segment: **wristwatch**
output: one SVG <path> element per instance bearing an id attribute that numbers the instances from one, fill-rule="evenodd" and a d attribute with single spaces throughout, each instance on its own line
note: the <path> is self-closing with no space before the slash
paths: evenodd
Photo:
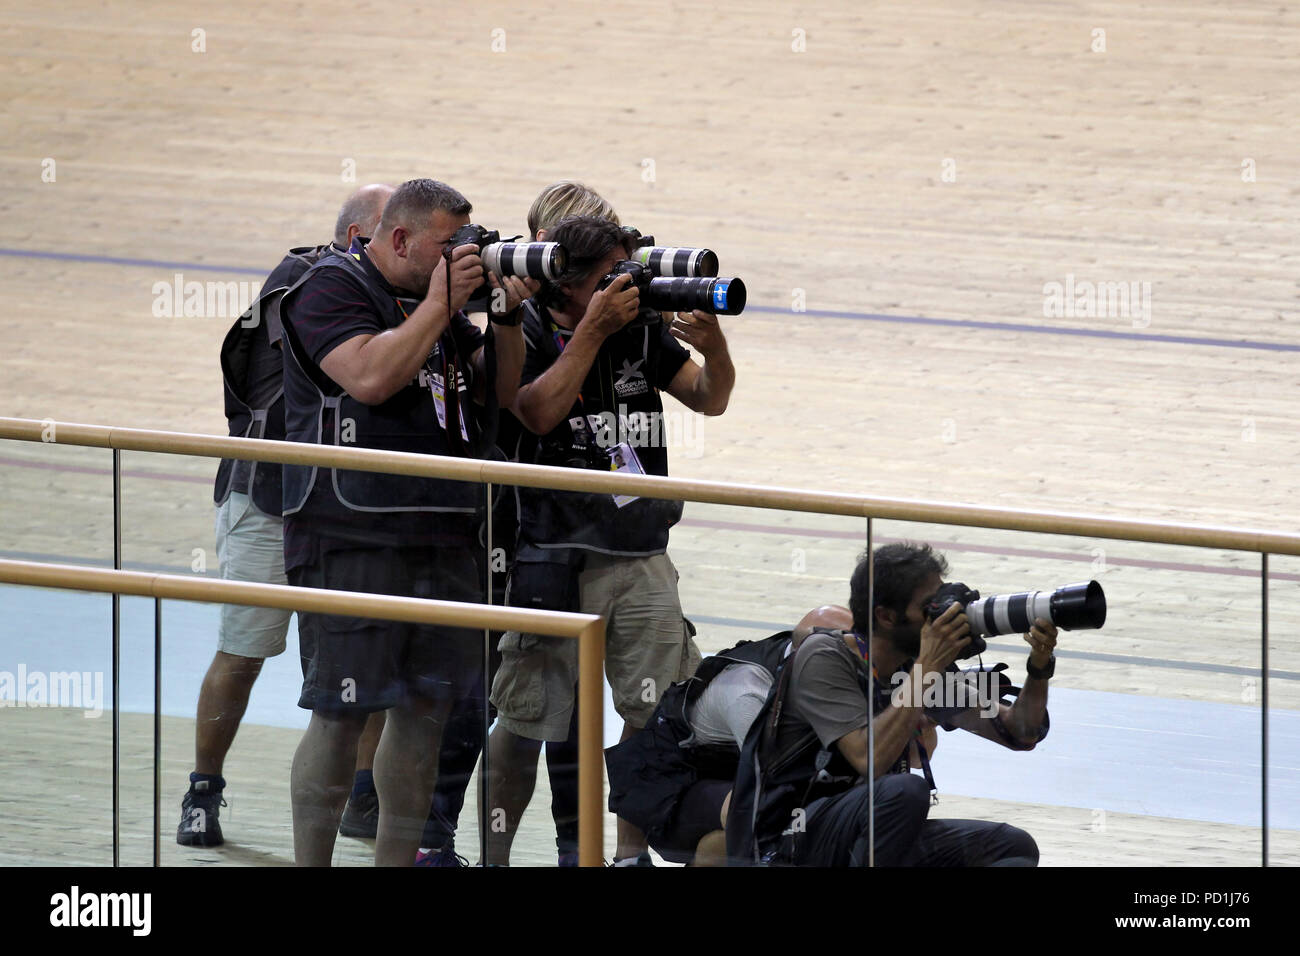
<path id="1" fill-rule="evenodd" d="M 494 324 L 504 327 L 515 327 L 521 324 L 523 315 L 522 303 L 503 315 L 498 315 L 494 313 L 489 309 L 488 313 L 489 321 Z"/>
<path id="2" fill-rule="evenodd" d="M 1041 669 L 1034 666 L 1031 659 L 1027 661 L 1026 668 L 1028 676 L 1035 679 L 1048 680 L 1053 676 L 1055 667 L 1056 659 L 1053 653 L 1049 658 L 1047 665 Z"/>

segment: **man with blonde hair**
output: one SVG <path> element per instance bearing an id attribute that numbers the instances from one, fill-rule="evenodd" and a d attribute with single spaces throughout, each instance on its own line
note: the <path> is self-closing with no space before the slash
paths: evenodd
<path id="1" fill-rule="evenodd" d="M 527 219 L 530 237 L 534 241 L 544 241 L 548 232 L 561 220 L 570 216 L 593 216 L 620 225 L 619 218 L 612 205 L 593 190 L 581 183 L 570 180 L 563 180 L 545 187 L 535 200 L 530 208 Z"/>

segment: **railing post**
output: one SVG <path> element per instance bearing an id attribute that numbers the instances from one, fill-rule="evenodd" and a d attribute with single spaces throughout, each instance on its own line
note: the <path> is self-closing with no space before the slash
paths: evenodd
<path id="1" fill-rule="evenodd" d="M 578 717 L 579 818 L 579 866 L 603 866 L 603 765 L 603 684 L 602 680 L 605 633 L 605 623 L 603 618 L 584 627 L 579 636 Z"/>
<path id="2" fill-rule="evenodd" d="M 1261 700 L 1261 814 L 1262 836 L 1262 867 L 1268 867 L 1268 685 L 1269 676 L 1268 639 L 1268 552 L 1262 552 L 1261 557 L 1261 680 L 1262 687 Z"/>
<path id="3" fill-rule="evenodd" d="M 875 695 L 873 682 L 871 698 L 868 702 L 869 723 L 868 727 L 868 865 L 873 868 L 875 864 L 874 851 L 874 700 Z M 867 521 L 868 595 L 868 606 L 869 612 L 867 642 L 869 656 L 873 641 L 874 629 L 874 568 L 873 521 L 869 515 Z M 873 667 L 869 659 L 868 666 Z"/>
<path id="4" fill-rule="evenodd" d="M 487 862 L 486 832 L 489 825 L 489 805 L 488 782 L 490 778 L 488 737 L 490 728 L 490 709 L 489 702 L 491 679 L 490 667 L 491 661 L 490 645 L 491 629 L 485 626 L 483 634 L 482 665 L 482 743 L 480 759 L 481 763 L 478 791 L 480 860 Z M 485 482 L 486 497 L 485 570 L 485 603 L 491 605 L 493 601 L 493 509 L 491 482 Z"/>
<path id="5" fill-rule="evenodd" d="M 115 591 L 112 595 L 111 648 L 112 724 L 112 851 L 113 867 L 120 867 L 120 614 L 121 594 Z M 115 570 L 122 570 L 121 531 L 121 473 L 120 450 L 114 447 L 112 454 L 113 522 L 113 557 Z"/>
<path id="6" fill-rule="evenodd" d="M 161 735 L 161 598 L 154 598 L 154 699 L 153 756 L 154 763 L 153 782 L 153 867 L 160 866 Z"/>

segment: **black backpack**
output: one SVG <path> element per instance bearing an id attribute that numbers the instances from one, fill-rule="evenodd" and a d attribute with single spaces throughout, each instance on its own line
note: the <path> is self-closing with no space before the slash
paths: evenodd
<path id="1" fill-rule="evenodd" d="M 605 751 L 610 794 L 609 811 L 641 828 L 652 845 L 671 827 L 685 791 L 698 780 L 734 780 L 741 751 L 733 744 L 698 744 L 686 715 L 689 708 L 724 668 L 736 663 L 758 664 L 775 677 L 781 669 L 792 634 L 785 630 L 758 641 L 745 641 L 705 659 L 692 677 L 669 686 L 644 729 L 632 737 Z"/>

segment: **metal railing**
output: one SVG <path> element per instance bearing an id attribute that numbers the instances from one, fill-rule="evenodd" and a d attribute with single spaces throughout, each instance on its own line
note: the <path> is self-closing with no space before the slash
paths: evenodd
<path id="1" fill-rule="evenodd" d="M 1043 512 L 686 479 L 616 473 L 352 448 L 0 417 L 0 438 L 113 449 L 115 567 L 120 567 L 120 450 L 318 466 L 482 483 L 491 501 L 493 483 L 548 489 L 602 493 L 734 506 L 866 518 L 866 551 L 873 552 L 873 521 L 883 519 L 1110 539 L 1260 553 L 1261 594 L 1261 853 L 1264 866 L 1268 860 L 1268 555 L 1300 556 L 1300 535 L 1258 529 L 1110 518 L 1077 513 Z M 580 768 L 601 757 L 601 750 L 584 748 L 580 738 Z M 487 550 L 493 550 L 489 526 Z M 115 629 L 118 610 L 114 596 Z M 604 776 L 599 762 L 594 771 Z"/>

